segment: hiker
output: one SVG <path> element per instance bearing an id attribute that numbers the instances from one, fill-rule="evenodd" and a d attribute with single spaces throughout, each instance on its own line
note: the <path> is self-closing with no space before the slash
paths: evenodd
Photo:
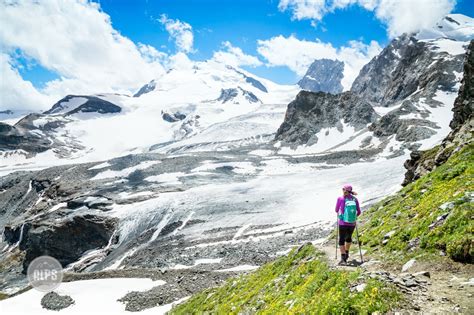
<path id="1" fill-rule="evenodd" d="M 353 190 L 351 185 L 344 185 L 342 189 L 343 191 L 343 196 L 339 197 L 337 200 L 335 211 L 338 213 L 338 221 L 339 239 L 338 243 L 340 248 L 341 258 L 340 263 L 346 263 L 348 259 L 349 255 L 349 251 L 352 241 L 352 235 L 356 226 L 357 217 L 361 214 L 358 199 L 354 196 L 358 194 Z"/>

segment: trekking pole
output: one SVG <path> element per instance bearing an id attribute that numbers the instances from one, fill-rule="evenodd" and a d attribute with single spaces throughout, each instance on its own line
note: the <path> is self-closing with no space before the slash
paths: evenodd
<path id="1" fill-rule="evenodd" d="M 360 240 L 358 231 L 357 224 L 356 226 L 357 242 L 358 242 L 359 250 L 361 261 L 362 264 L 363 262 L 363 258 L 361 250 Z"/>
<path id="2" fill-rule="evenodd" d="M 339 228 L 338 219 L 338 215 L 336 215 L 336 235 L 335 237 L 336 241 L 336 245 L 335 258 L 337 262 L 338 243 Z"/>

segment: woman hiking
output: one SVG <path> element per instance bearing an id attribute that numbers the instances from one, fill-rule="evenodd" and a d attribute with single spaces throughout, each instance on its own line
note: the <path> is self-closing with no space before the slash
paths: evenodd
<path id="1" fill-rule="evenodd" d="M 339 197 L 337 201 L 335 210 L 338 215 L 338 222 L 339 238 L 338 243 L 340 248 L 341 258 L 340 264 L 346 264 L 349 256 L 349 251 L 352 241 L 352 235 L 354 231 L 356 224 L 357 217 L 361 214 L 359 203 L 356 197 L 357 193 L 353 191 L 352 186 L 350 185 L 344 185 L 342 189 L 343 191 L 343 196 Z"/>

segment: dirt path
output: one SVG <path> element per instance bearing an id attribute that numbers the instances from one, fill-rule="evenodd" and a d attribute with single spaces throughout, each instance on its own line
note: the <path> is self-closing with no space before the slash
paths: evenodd
<path id="1" fill-rule="evenodd" d="M 382 262 L 368 255 L 363 255 L 364 263 L 360 265 L 360 258 L 358 249 L 355 245 L 351 249 L 350 258 L 351 264 L 343 266 L 338 265 L 340 258 L 340 252 L 336 261 L 335 254 L 336 248 L 333 240 L 322 244 L 315 244 L 316 247 L 325 253 L 329 264 L 334 268 L 353 271 L 360 267 L 364 273 L 370 276 L 376 276 L 386 281 L 394 283 L 407 296 L 407 304 L 403 306 L 402 312 L 428 314 L 450 314 L 455 313 L 474 314 L 474 266 L 450 262 L 434 264 L 425 261 L 421 262 L 416 261 L 411 268 L 404 272 L 392 266 L 387 266 Z"/>

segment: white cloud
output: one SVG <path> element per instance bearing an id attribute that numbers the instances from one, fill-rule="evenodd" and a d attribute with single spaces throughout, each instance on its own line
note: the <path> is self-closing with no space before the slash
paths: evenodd
<path id="1" fill-rule="evenodd" d="M 164 63 L 167 59 L 169 57 L 166 53 L 159 51 L 154 47 L 149 45 L 141 44 L 143 43 L 138 43 L 138 48 L 141 54 L 145 61 L 150 63 L 155 62 Z"/>
<path id="2" fill-rule="evenodd" d="M 293 18 L 299 20 L 306 19 L 321 20 L 324 15 L 327 11 L 326 0 L 280 0 L 278 7 L 280 11 L 291 10 L 292 12 Z"/>
<path id="3" fill-rule="evenodd" d="M 388 25 L 388 29 L 390 37 L 394 37 L 404 33 L 414 32 L 423 29 L 429 28 L 453 10 L 457 0 L 421 0 L 411 1 L 383 0 L 385 1 L 380 1 L 375 11 L 378 18 Z"/>
<path id="4" fill-rule="evenodd" d="M 158 21 L 164 25 L 171 38 L 174 39 L 178 50 L 186 53 L 193 52 L 193 47 L 194 37 L 191 25 L 185 22 L 178 20 L 174 20 L 167 17 L 167 15 L 163 14 Z"/>
<path id="5" fill-rule="evenodd" d="M 222 43 L 223 49 L 214 53 L 212 59 L 219 62 L 236 67 L 243 66 L 257 67 L 262 65 L 262 63 L 257 57 L 250 55 L 244 53 L 241 48 L 232 46 L 232 44 L 228 41 Z"/>
<path id="6" fill-rule="evenodd" d="M 380 45 L 374 40 L 368 45 L 358 41 L 350 41 L 347 46 L 336 48 L 330 43 L 325 43 L 318 40 L 314 41 L 300 40 L 293 35 L 286 37 L 280 35 L 267 40 L 259 40 L 257 50 L 267 61 L 267 66 L 285 66 L 300 76 L 303 76 L 312 62 L 316 59 L 320 59 L 324 58 L 343 61 L 345 63 L 344 72 L 344 76 L 342 83 L 344 90 L 348 90 L 362 67 L 381 51 Z"/>
<path id="7" fill-rule="evenodd" d="M 0 110 L 11 109 L 11 110 L 24 109 L 46 108 L 49 104 L 50 106 L 54 100 L 41 93 L 28 81 L 23 80 L 21 76 L 15 68 L 13 67 L 11 58 L 6 54 L 0 52 Z"/>
<path id="8" fill-rule="evenodd" d="M 337 50 L 329 43 L 323 43 L 319 41 L 312 42 L 314 41 L 299 40 L 293 35 L 286 37 L 280 35 L 267 40 L 257 40 L 258 45 L 257 49 L 258 53 L 264 57 L 268 61 L 267 66 L 286 66 L 291 70 L 300 76 L 303 76 L 312 62 L 316 59 L 323 58 L 336 59 L 337 55 Z"/>
<path id="9" fill-rule="evenodd" d="M 299 20 L 307 19 L 312 20 L 312 25 L 316 25 L 327 13 L 333 12 L 338 9 L 342 9 L 352 5 L 358 5 L 369 11 L 374 11 L 377 18 L 387 25 L 389 36 L 394 37 L 406 32 L 415 32 L 421 29 L 431 27 L 443 17 L 452 11 L 456 3 L 456 0 L 280 0 L 278 8 L 282 11 L 290 10 L 292 13 L 292 18 Z"/>
<path id="10" fill-rule="evenodd" d="M 188 69 L 192 68 L 195 64 L 186 54 L 182 52 L 179 52 L 174 55 L 170 56 L 166 63 L 166 67 L 169 69 Z"/>
<path id="11" fill-rule="evenodd" d="M 163 56 L 151 46 L 142 45 L 138 46 L 115 30 L 111 24 L 110 17 L 101 10 L 98 4 L 84 0 L 67 1 L 55 0 L 15 0 L 1 3 L 0 16 L 2 23 L 0 38 L 2 53 L 12 54 L 17 48 L 26 56 L 32 59 L 45 68 L 58 74 L 60 78 L 46 84 L 45 89 L 39 92 L 58 99 L 68 93 L 126 92 L 134 90 L 146 82 L 162 74 L 164 70 L 158 61 Z M 14 96 L 2 97 L 1 107 L 13 107 L 17 104 Z M 1 74 L 15 72 L 10 63 L 5 63 Z M 24 107 L 33 107 L 40 108 L 40 104 L 35 102 L 30 98 L 30 103 L 24 103 Z M 16 81 L 20 85 L 31 84 L 18 77 Z"/>

